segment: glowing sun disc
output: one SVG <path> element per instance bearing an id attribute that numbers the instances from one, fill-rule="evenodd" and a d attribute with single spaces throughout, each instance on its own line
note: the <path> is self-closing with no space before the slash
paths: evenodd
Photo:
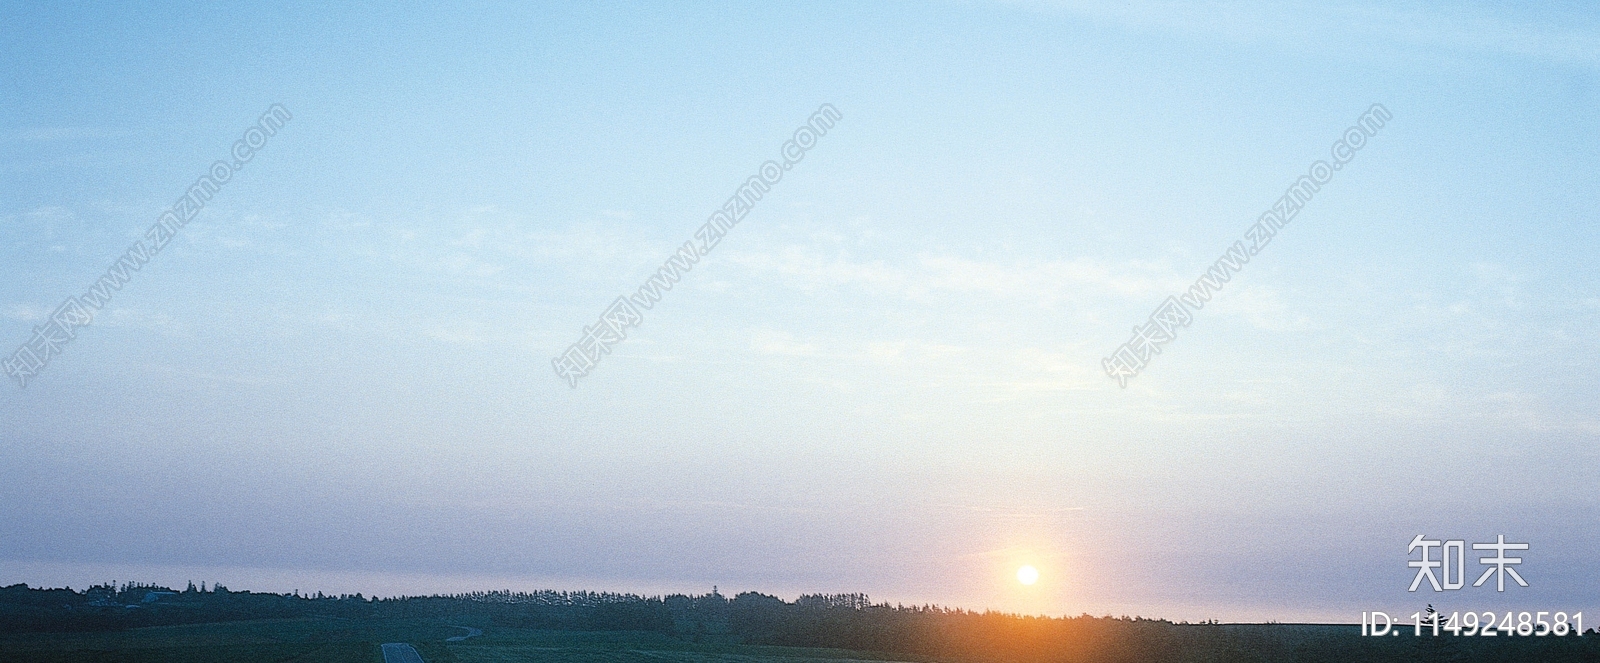
<path id="1" fill-rule="evenodd" d="M 1037 569 L 1030 565 L 1024 565 L 1017 570 L 1016 578 L 1022 585 L 1033 585 L 1039 578 L 1039 573 Z"/>

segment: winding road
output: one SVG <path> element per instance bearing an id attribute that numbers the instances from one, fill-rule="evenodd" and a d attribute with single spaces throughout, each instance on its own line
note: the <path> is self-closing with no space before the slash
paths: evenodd
<path id="1" fill-rule="evenodd" d="M 452 628 L 459 628 L 467 630 L 468 634 L 446 638 L 445 642 L 454 642 L 463 641 L 468 638 L 480 636 L 482 635 L 483 631 L 477 628 L 461 626 L 455 626 Z"/>
<path id="2" fill-rule="evenodd" d="M 410 644 L 402 643 L 386 643 L 381 645 L 385 663 L 424 663 L 419 653 Z"/>

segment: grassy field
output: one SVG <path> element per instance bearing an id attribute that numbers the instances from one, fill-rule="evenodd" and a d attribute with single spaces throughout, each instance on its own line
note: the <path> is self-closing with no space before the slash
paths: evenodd
<path id="1" fill-rule="evenodd" d="M 905 661 L 931 663 L 933 659 L 850 650 L 733 644 L 731 634 L 701 634 L 697 642 L 646 631 L 561 631 L 514 628 L 475 622 L 473 617 L 395 618 L 313 617 L 244 621 L 75 633 L 15 633 L 0 636 L 0 663 L 158 662 L 163 663 L 382 663 L 381 643 L 402 642 L 413 645 L 428 663 L 832 663 Z M 1350 661 L 1600 661 L 1599 635 L 1562 638 L 1361 638 L 1356 626 L 1274 625 L 1183 626 L 1199 636 L 1185 640 L 1152 640 L 1155 636 L 1138 636 L 1103 644 L 1101 654 L 1071 654 L 1072 647 L 1043 649 L 1037 654 L 1018 658 L 971 656 L 960 660 L 1085 660 L 1264 663 L 1284 661 L 1343 663 Z M 483 634 L 451 643 L 445 639 L 467 634 L 459 625 L 480 628 Z M 1005 636 L 1014 639 L 1028 636 L 1019 632 Z M 981 653 L 993 654 L 992 647 L 980 647 Z"/>
<path id="2" fill-rule="evenodd" d="M 804 663 L 812 662 L 845 663 L 852 661 L 916 661 L 911 657 L 889 657 L 879 654 L 846 650 L 690 643 L 653 633 L 592 633 L 540 631 L 498 628 L 485 630 L 484 636 L 448 645 L 448 654 L 461 663 L 579 662 L 592 663 Z"/>
<path id="3" fill-rule="evenodd" d="M 866 661 L 888 661 L 883 655 L 842 650 L 689 643 L 653 633 L 544 631 L 507 628 L 484 628 L 484 635 L 448 644 L 445 639 L 465 632 L 439 620 L 356 620 L 315 617 L 310 618 L 142 628 L 115 632 L 22 634 L 0 636 L 0 661 L 56 663 L 120 662 L 181 663 L 382 663 L 381 642 L 407 642 L 415 646 L 428 663 L 580 662 L 585 663 L 786 663 Z"/>

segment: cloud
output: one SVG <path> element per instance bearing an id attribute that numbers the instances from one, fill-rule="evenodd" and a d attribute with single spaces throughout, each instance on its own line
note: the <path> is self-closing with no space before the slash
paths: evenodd
<path id="1" fill-rule="evenodd" d="M 1312 322 L 1310 317 L 1295 310 L 1284 301 L 1280 290 L 1274 287 L 1237 281 L 1229 283 L 1224 295 L 1220 295 L 1207 305 L 1206 312 L 1240 317 L 1256 328 L 1274 332 L 1300 331 L 1309 328 Z"/>
<path id="2" fill-rule="evenodd" d="M 752 350 L 760 354 L 794 357 L 814 357 L 822 354 L 815 344 L 797 342 L 791 333 L 773 330 L 759 330 L 753 336 L 750 344 Z"/>
<path id="3" fill-rule="evenodd" d="M 1245 43 L 1266 43 L 1303 52 L 1310 45 L 1365 53 L 1375 46 L 1402 49 L 1428 49 L 1523 57 L 1554 63 L 1600 68 L 1600 22 L 1580 12 L 1534 20 L 1505 11 L 1495 11 L 1453 4 L 1430 7 L 1399 7 L 1349 3 L 1198 2 L 1190 3 L 1155 1 L 1106 3 L 1071 0 L 1039 0 L 1002 3 L 1050 13 L 1063 13 L 1136 29 Z"/>
<path id="4" fill-rule="evenodd" d="M 118 328 L 129 328 L 145 330 L 172 337 L 191 337 L 192 333 L 187 324 L 165 313 L 138 308 L 130 308 L 118 307 L 96 315 L 92 324 L 98 326 Z"/>
<path id="5" fill-rule="evenodd" d="M 128 131 L 91 127 L 35 127 L 14 130 L 3 137 L 13 141 L 40 142 L 74 140 L 107 138 L 120 137 L 129 135 Z"/>
<path id="6" fill-rule="evenodd" d="M 1046 308 L 1098 298 L 1158 298 L 1188 284 L 1163 264 L 1116 263 L 1086 258 L 1057 261 L 988 262 L 950 255 L 924 254 L 912 261 L 895 264 L 882 260 L 853 261 L 847 252 L 827 253 L 808 246 L 792 245 L 773 252 L 731 252 L 728 260 L 758 276 L 775 277 L 789 287 L 808 292 L 837 288 L 852 288 L 868 293 L 927 302 L 939 293 L 986 295 Z"/>
<path id="7" fill-rule="evenodd" d="M 45 310 L 32 305 L 24 303 L 15 306 L 5 311 L 5 317 L 15 320 L 30 322 L 40 320 L 48 313 Z"/>
<path id="8" fill-rule="evenodd" d="M 484 343 L 489 338 L 484 325 L 476 321 L 467 319 L 456 319 L 431 323 L 422 332 L 424 336 L 434 340 L 454 345 L 475 345 Z"/>
<path id="9" fill-rule="evenodd" d="M 759 276 L 778 276 L 791 287 L 808 292 L 831 288 L 852 287 L 883 294 L 899 293 L 906 290 L 910 277 L 904 270 L 880 261 L 864 262 L 852 262 L 847 255 L 839 254 L 829 258 L 808 246 L 791 245 L 774 252 L 730 252 L 726 260 Z"/>

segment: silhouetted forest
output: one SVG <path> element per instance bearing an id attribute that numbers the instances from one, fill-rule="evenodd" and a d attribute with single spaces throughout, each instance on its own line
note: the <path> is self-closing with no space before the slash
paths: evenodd
<path id="1" fill-rule="evenodd" d="M 873 651 L 957 663 L 1019 663 L 1035 661 L 1133 662 L 1226 661 L 1600 661 L 1600 633 L 1562 637 L 1410 637 L 1362 638 L 1357 626 L 1186 624 L 1154 619 L 1080 616 L 1053 618 L 919 606 L 873 604 L 862 594 L 808 595 L 791 602 L 749 591 L 730 598 L 719 593 L 658 597 L 592 592 L 484 592 L 459 595 L 370 599 L 359 594 L 338 596 L 236 592 L 219 585 L 174 589 L 141 584 L 105 584 L 83 590 L 30 588 L 23 584 L 0 588 L 0 632 L 113 630 L 147 626 L 293 617 L 384 618 L 444 618 L 455 623 L 565 631 L 640 631 L 660 633 L 689 642 L 818 647 Z"/>

